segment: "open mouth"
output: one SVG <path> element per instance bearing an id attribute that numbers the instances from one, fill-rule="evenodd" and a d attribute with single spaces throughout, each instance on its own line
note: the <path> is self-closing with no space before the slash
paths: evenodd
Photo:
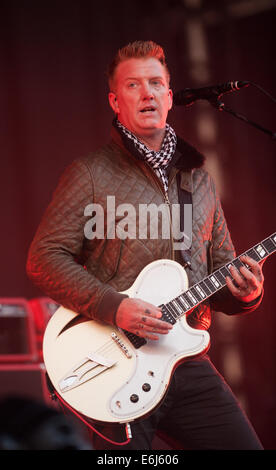
<path id="1" fill-rule="evenodd" d="M 149 113 L 151 113 L 155 111 L 156 109 L 153 107 L 147 106 L 149 107 L 146 107 L 140 110 L 140 112 L 144 114 Z"/>

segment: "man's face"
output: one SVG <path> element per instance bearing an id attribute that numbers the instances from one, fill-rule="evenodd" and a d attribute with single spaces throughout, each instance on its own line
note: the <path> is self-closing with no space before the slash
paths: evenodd
<path id="1" fill-rule="evenodd" d="M 162 131 L 165 127 L 168 112 L 172 106 L 172 92 L 169 88 L 167 75 L 164 67 L 156 58 L 150 58 L 140 59 L 132 58 L 124 61 L 119 64 L 116 70 L 115 81 L 115 90 L 109 94 L 110 105 L 117 115 L 120 122 L 138 137 L 151 136 Z"/>

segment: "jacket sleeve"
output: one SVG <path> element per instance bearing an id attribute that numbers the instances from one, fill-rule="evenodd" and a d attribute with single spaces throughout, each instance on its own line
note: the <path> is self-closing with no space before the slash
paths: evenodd
<path id="1" fill-rule="evenodd" d="M 26 269 L 29 277 L 45 294 L 61 305 L 80 314 L 103 321 L 110 324 L 114 324 L 116 311 L 123 298 L 128 297 L 119 293 L 109 285 L 101 282 L 93 275 L 86 270 L 81 261 L 83 246 L 85 242 L 84 227 L 87 219 L 84 215 L 84 208 L 93 202 L 93 184 L 89 167 L 84 160 L 79 159 L 74 161 L 64 172 L 54 193 L 51 201 L 44 215 L 29 249 Z"/>
<path id="2" fill-rule="evenodd" d="M 231 261 L 236 257 L 236 253 L 233 244 L 227 225 L 222 207 L 213 182 L 212 183 L 213 189 L 216 201 L 216 208 L 214 216 L 214 221 L 212 233 L 211 262 L 211 271 L 213 272 Z M 235 298 L 226 286 L 219 291 L 210 298 L 211 310 L 219 311 L 230 315 L 246 313 L 249 313 L 255 310 L 260 304 L 263 297 L 263 293 L 256 299 L 252 302 L 248 303 L 242 302 Z"/>

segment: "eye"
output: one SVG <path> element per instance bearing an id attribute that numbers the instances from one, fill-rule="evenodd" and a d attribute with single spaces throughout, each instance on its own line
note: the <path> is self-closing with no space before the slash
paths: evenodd
<path id="1" fill-rule="evenodd" d="M 159 79 L 153 79 L 151 82 L 151 84 L 155 86 L 155 87 L 160 86 L 162 85 L 162 81 Z"/>

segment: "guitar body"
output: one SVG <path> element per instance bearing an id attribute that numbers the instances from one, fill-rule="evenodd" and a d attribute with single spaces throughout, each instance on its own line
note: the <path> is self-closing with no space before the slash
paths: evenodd
<path id="1" fill-rule="evenodd" d="M 53 386 L 62 399 L 78 412 L 95 421 L 114 423 L 126 423 L 143 417 L 159 405 L 167 390 L 173 371 L 178 364 L 187 358 L 201 354 L 209 348 L 209 333 L 203 330 L 195 330 L 187 324 L 185 315 L 178 319 L 169 334 L 160 336 L 158 341 L 148 340 L 140 347 L 135 347 L 122 330 L 97 321 L 87 319 L 70 310 L 60 307 L 49 321 L 44 336 L 43 350 L 45 366 Z M 168 302 L 188 289 L 188 281 L 186 273 L 180 264 L 170 260 L 159 260 L 151 263 L 143 269 L 132 286 L 125 292 L 129 297 L 140 298 L 157 306 Z"/>

